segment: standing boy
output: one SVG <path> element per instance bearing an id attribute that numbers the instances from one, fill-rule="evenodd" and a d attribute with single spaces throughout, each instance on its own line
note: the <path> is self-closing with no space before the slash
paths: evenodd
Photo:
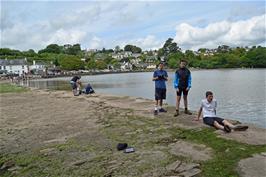
<path id="1" fill-rule="evenodd" d="M 188 103 L 187 96 L 189 91 L 191 87 L 191 74 L 189 70 L 189 69 L 186 68 L 187 63 L 185 60 L 181 60 L 179 65 L 179 69 L 176 70 L 175 75 L 174 83 L 174 87 L 176 90 L 177 97 L 176 98 L 176 112 L 174 115 L 175 117 L 179 115 L 179 108 L 181 97 L 182 93 L 183 95 L 185 110 L 185 114 L 189 114 L 189 115 L 193 114 L 188 110 Z"/>
<path id="2" fill-rule="evenodd" d="M 164 64 L 162 63 L 160 63 L 158 69 L 154 72 L 152 81 L 155 81 L 155 104 L 154 115 L 158 115 L 158 112 L 167 112 L 166 110 L 162 108 L 163 100 L 164 99 L 166 99 L 166 83 L 165 83 L 168 79 L 168 75 L 166 71 L 164 69 L 163 71 Z M 159 103 L 159 107 L 158 109 L 158 105 Z"/>

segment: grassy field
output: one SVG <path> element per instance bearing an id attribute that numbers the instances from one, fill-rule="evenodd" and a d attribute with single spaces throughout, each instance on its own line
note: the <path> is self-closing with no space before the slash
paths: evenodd
<path id="1" fill-rule="evenodd" d="M 20 86 L 14 85 L 7 83 L 0 83 L 0 93 L 15 93 L 24 92 L 28 90 L 29 89 Z"/>

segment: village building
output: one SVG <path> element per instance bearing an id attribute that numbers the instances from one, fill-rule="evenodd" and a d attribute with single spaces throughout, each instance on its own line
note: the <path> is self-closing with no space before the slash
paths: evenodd
<path id="1" fill-rule="evenodd" d="M 26 58 L 24 59 L 0 59 L 0 70 L 2 73 L 9 74 L 16 74 L 20 76 L 24 75 L 25 74 L 29 73 L 29 69 L 27 60 Z"/>

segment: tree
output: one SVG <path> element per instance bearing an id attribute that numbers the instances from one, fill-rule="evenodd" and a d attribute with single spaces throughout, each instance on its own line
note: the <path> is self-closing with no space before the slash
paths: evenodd
<path id="1" fill-rule="evenodd" d="M 102 60 L 98 60 L 97 62 L 96 60 L 96 68 L 102 70 L 102 69 L 106 69 L 107 68 L 107 64 L 103 61 Z"/>
<path id="2" fill-rule="evenodd" d="M 164 57 L 166 60 L 167 62 L 169 59 L 169 54 L 179 52 L 181 52 L 181 48 L 177 46 L 177 44 L 175 41 L 174 43 L 172 38 L 168 38 L 165 42 L 163 46 L 163 48 L 159 49 L 159 51 L 158 52 L 160 57 L 164 56 Z"/>
<path id="3" fill-rule="evenodd" d="M 141 53 L 142 51 L 143 50 L 139 47 L 132 45 L 128 45 L 130 44 L 126 45 L 124 48 L 124 51 L 131 51 L 133 53 Z"/>
<path id="4" fill-rule="evenodd" d="M 59 63 L 57 58 L 56 58 L 53 63 L 55 66 L 59 66 Z"/>
<path id="5" fill-rule="evenodd" d="M 60 54 L 61 52 L 62 51 L 60 46 L 56 44 L 51 44 L 46 47 L 46 48 L 39 51 L 38 52 L 39 54 L 44 53 L 53 53 Z"/>
<path id="6" fill-rule="evenodd" d="M 92 59 L 88 61 L 87 66 L 88 69 L 96 69 L 96 64 L 95 60 Z"/>
<path id="7" fill-rule="evenodd" d="M 69 70 L 75 70 L 84 69 L 84 65 L 83 61 L 81 61 L 78 57 L 70 55 L 64 55 L 62 53 L 59 57 L 59 63 L 62 69 Z"/>
<path id="8" fill-rule="evenodd" d="M 120 52 L 121 48 L 120 50 L 120 46 L 116 46 L 114 52 L 115 50 L 115 54 L 116 53 Z"/>
<path id="9" fill-rule="evenodd" d="M 173 53 L 169 55 L 168 60 L 168 66 L 171 68 L 177 68 L 180 60 L 184 58 L 184 54 L 181 52 L 175 52 L 177 53 Z"/>
<path id="10" fill-rule="evenodd" d="M 64 46 L 64 53 L 71 55 L 78 55 L 81 51 L 81 49 L 80 44 L 74 44 L 73 46 L 69 44 L 65 45 Z"/>

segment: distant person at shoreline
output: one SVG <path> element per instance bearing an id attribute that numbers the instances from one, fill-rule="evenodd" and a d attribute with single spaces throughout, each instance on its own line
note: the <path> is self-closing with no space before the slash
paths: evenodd
<path id="1" fill-rule="evenodd" d="M 175 117 L 179 115 L 179 110 L 180 102 L 182 94 L 183 94 L 184 104 L 185 110 L 185 114 L 191 115 L 192 114 L 188 109 L 188 98 L 187 100 L 188 93 L 191 87 L 191 73 L 189 69 L 187 69 L 186 64 L 187 66 L 187 61 L 183 60 L 181 60 L 179 64 L 179 69 L 176 70 L 175 75 L 174 83 L 174 87 L 176 90 L 176 112 L 174 115 Z"/>
<path id="2" fill-rule="evenodd" d="M 228 121 L 219 117 L 216 116 L 217 101 L 214 99 L 213 98 L 213 94 L 211 91 L 207 91 L 206 94 L 206 98 L 201 101 L 201 106 L 199 110 L 197 118 L 193 119 L 196 121 L 199 121 L 200 119 L 201 114 L 203 111 L 203 122 L 208 125 L 224 131 L 228 133 L 231 132 L 232 129 L 236 131 L 243 131 L 249 128 L 247 127 L 249 126 L 236 126 L 232 124 Z"/>
<path id="3" fill-rule="evenodd" d="M 90 84 L 88 83 L 84 89 L 82 89 L 82 93 L 87 94 L 91 94 L 95 93 L 95 92 Z"/>
<path id="4" fill-rule="evenodd" d="M 72 91 L 74 96 L 76 96 L 80 95 L 80 91 L 81 83 L 80 78 L 81 80 L 81 76 L 75 76 L 71 79 L 70 83 L 72 87 Z"/>
<path id="5" fill-rule="evenodd" d="M 165 64 L 161 62 L 158 67 L 158 68 L 153 74 L 153 79 L 151 80 L 155 81 L 155 102 L 154 115 L 158 115 L 158 112 L 167 112 L 166 110 L 162 108 L 163 103 L 163 99 L 166 99 L 166 83 L 165 83 L 168 79 L 168 75 L 166 71 L 164 69 L 163 71 L 164 65 Z M 159 104 L 159 108 L 158 106 Z"/>

